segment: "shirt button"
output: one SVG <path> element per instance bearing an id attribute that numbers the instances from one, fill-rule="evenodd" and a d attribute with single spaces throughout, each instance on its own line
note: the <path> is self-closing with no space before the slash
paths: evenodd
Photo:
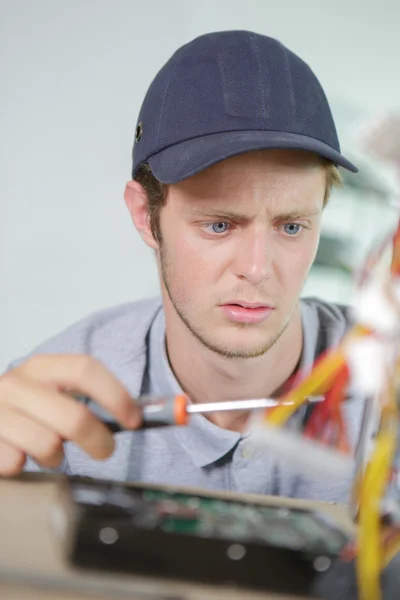
<path id="1" fill-rule="evenodd" d="M 254 452 L 252 449 L 248 448 L 243 448 L 241 451 L 241 458 L 248 460 L 254 457 Z"/>

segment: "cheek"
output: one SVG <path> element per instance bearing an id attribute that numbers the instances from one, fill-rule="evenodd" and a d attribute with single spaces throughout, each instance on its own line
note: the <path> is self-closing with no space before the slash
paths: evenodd
<path id="1" fill-rule="evenodd" d="M 167 277 L 169 285 L 182 304 L 199 296 L 203 293 L 208 293 L 209 289 L 218 277 L 217 273 L 216 258 L 209 257 L 207 252 L 189 239 L 183 236 L 179 239 L 175 238 L 172 240 L 164 240 L 163 251 L 161 252 L 164 270 Z"/>
<path id="2" fill-rule="evenodd" d="M 286 249 L 284 258 L 281 254 L 281 259 L 277 267 L 278 272 L 280 272 L 286 288 L 297 288 L 303 284 L 304 280 L 307 276 L 315 257 L 318 246 L 319 235 L 315 235 L 307 239 L 301 244 L 293 244 L 293 246 Z"/>
<path id="3" fill-rule="evenodd" d="M 165 247 L 167 250 L 167 254 L 175 275 L 190 282 L 192 288 L 197 289 L 203 285 L 215 283 L 219 280 L 229 260 L 229 249 L 226 244 L 216 245 L 194 233 L 188 227 L 184 235 L 171 237 L 165 240 Z"/>

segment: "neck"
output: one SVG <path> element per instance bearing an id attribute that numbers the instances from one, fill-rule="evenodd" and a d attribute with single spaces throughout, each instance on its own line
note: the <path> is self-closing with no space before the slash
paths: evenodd
<path id="1" fill-rule="evenodd" d="M 171 367 L 183 391 L 195 402 L 207 402 L 251 398 L 264 398 L 278 395 L 279 391 L 296 369 L 301 355 L 303 340 L 300 307 L 297 306 L 286 329 L 271 348 L 263 355 L 257 358 L 239 359 L 226 358 L 206 348 L 187 328 L 178 315 L 166 311 L 166 329 L 167 351 Z M 216 424 L 226 429 L 242 431 L 250 414 L 236 412 L 216 413 L 207 417 Z"/>

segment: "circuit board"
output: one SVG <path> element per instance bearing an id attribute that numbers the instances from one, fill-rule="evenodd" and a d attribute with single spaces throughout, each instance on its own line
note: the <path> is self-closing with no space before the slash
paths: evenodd
<path id="1" fill-rule="evenodd" d="M 69 479 L 66 489 L 70 506 L 74 507 L 74 518 L 70 521 L 68 558 L 76 565 L 87 568 L 104 568 L 134 573 L 210 581 L 221 583 L 227 582 L 288 592 L 308 592 L 310 583 L 315 575 L 330 568 L 348 542 L 348 538 L 328 517 L 315 511 L 274 506 L 196 494 L 183 493 L 161 489 L 99 481 Z M 291 573 L 290 579 L 285 574 L 289 568 Z"/>
<path id="2" fill-rule="evenodd" d="M 230 540 L 237 542 L 248 542 L 271 545 L 309 552 L 313 554 L 335 555 L 339 554 L 347 540 L 343 533 L 319 513 L 296 509 L 251 504 L 151 489 L 133 488 L 116 484 L 96 486 L 90 483 L 76 483 L 71 490 L 74 502 L 89 508 L 92 515 L 98 514 L 105 518 L 109 511 L 115 523 L 128 519 L 132 525 L 145 529 L 159 529 L 164 532 Z"/>

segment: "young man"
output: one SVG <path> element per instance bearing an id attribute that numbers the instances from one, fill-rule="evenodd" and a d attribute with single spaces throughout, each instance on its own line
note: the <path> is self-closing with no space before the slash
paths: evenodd
<path id="1" fill-rule="evenodd" d="M 312 477 L 306 479 L 274 455 L 244 452 L 243 434 L 249 413 L 214 413 L 213 417 L 194 416 L 188 426 L 134 431 L 141 417 L 133 399 L 142 394 L 166 395 L 184 392 L 195 402 L 277 396 L 287 380 L 300 369 L 307 371 L 320 353 L 341 338 L 349 323 L 346 309 L 316 300 L 298 299 L 318 246 L 321 215 L 332 187 L 340 183 L 337 164 L 352 171 L 358 170 L 341 155 L 335 127 L 326 97 L 315 75 L 303 61 L 276 40 L 250 32 L 230 31 L 202 36 L 178 50 L 157 75 L 147 92 L 138 121 L 133 152 L 133 179 L 126 186 L 125 199 L 130 215 L 145 243 L 155 250 L 163 297 L 111 308 L 91 316 L 39 347 L 32 356 L 15 362 L 0 380 L 0 475 L 10 475 L 25 469 L 58 468 L 69 474 L 176 484 L 342 501 L 347 497 L 349 481 L 330 489 Z M 351 394 L 346 404 L 346 416 L 352 441 L 356 442 L 363 402 Z M 113 438 L 101 421 L 104 409 L 128 429 Z M 81 393 L 93 399 L 89 407 L 79 404 L 68 392 Z M 296 414 L 293 425 L 301 428 L 305 413 Z"/>

